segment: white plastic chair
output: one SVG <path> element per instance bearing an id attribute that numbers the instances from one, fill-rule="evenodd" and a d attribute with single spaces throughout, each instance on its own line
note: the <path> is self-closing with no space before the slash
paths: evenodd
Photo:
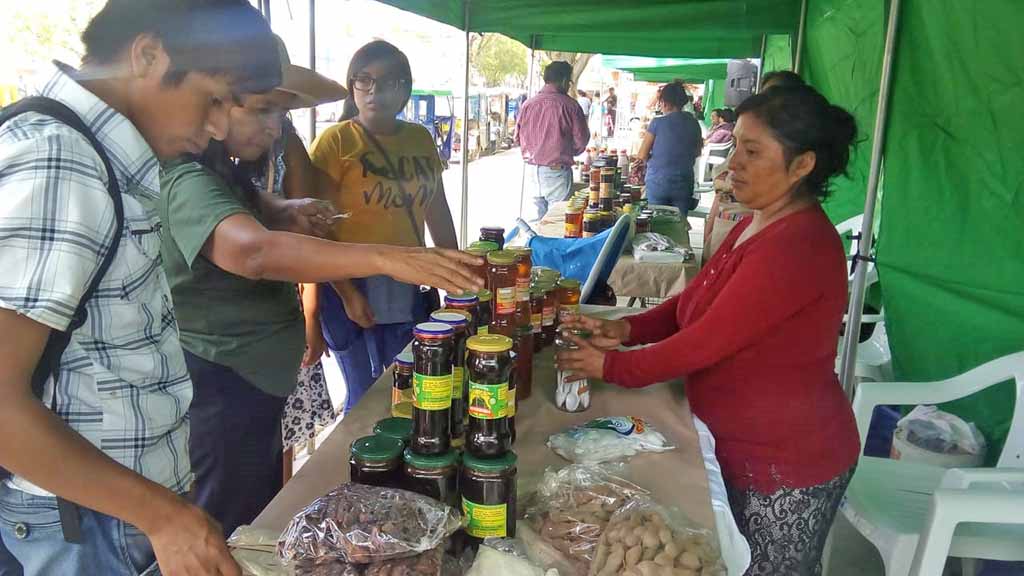
<path id="1" fill-rule="evenodd" d="M 724 163 L 727 159 L 730 152 L 734 145 L 733 141 L 717 144 L 708 144 L 704 146 L 701 154 L 696 161 L 696 166 L 697 182 L 698 186 L 706 181 L 710 180 L 711 168 L 716 165 Z"/>
<path id="2" fill-rule="evenodd" d="M 877 314 L 864 314 L 861 320 L 862 324 L 876 324 L 870 339 L 858 344 L 855 374 L 858 380 L 887 381 L 892 380 L 891 355 L 884 320 L 884 311 Z M 861 232 L 863 221 L 863 214 L 844 220 L 835 226 L 841 237 L 849 238 Z M 867 262 L 868 269 L 866 287 L 876 284 L 879 279 L 875 262 Z M 858 242 L 852 239 L 846 261 L 851 262 L 858 252 Z M 842 341 L 840 341 L 836 364 L 837 374 L 841 369 L 841 359 Z M 853 273 L 849 272 L 848 281 L 851 285 L 853 281 Z M 844 324 L 848 321 L 844 315 Z"/>
<path id="3" fill-rule="evenodd" d="M 919 383 L 866 382 L 858 387 L 853 406 L 862 445 L 866 438 L 873 410 L 878 405 L 938 404 L 962 398 L 1001 382 L 1015 379 L 1016 405 L 1008 436 L 996 468 L 984 469 L 946 469 L 919 463 L 862 456 L 840 509 L 853 526 L 880 551 L 888 576 L 940 576 L 947 555 L 965 559 L 1024 560 L 1024 489 L 1011 487 L 1008 483 L 1024 483 L 1024 352 L 1018 352 L 989 362 L 962 375 L 939 382 Z M 965 560 L 965 576 L 973 569 L 974 561 Z"/>

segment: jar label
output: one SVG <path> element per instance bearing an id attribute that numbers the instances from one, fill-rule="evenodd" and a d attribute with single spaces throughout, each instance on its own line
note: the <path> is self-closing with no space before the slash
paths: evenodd
<path id="1" fill-rule="evenodd" d="M 393 387 L 393 391 L 391 413 L 393 417 L 412 418 L 413 392 L 413 388 L 404 389 L 404 390 Z"/>
<path id="2" fill-rule="evenodd" d="M 528 276 L 527 278 L 517 278 L 516 293 L 516 299 L 520 302 L 528 302 L 530 299 L 530 284 L 531 280 Z"/>
<path id="3" fill-rule="evenodd" d="M 509 390 L 508 411 L 508 416 L 513 418 L 516 414 L 516 395 L 515 390 Z"/>
<path id="4" fill-rule="evenodd" d="M 434 411 L 450 409 L 452 394 L 452 375 L 438 376 L 427 376 L 415 372 L 414 377 L 414 406 L 420 410 Z"/>
<path id="5" fill-rule="evenodd" d="M 496 537 L 503 538 L 507 536 L 507 504 L 493 505 L 487 505 L 477 504 L 463 498 L 462 502 L 463 514 L 468 521 L 465 531 L 471 536 L 478 538 Z"/>
<path id="6" fill-rule="evenodd" d="M 552 326 L 555 324 L 556 312 L 556 306 L 545 306 L 543 310 L 542 321 L 542 326 Z"/>
<path id="7" fill-rule="evenodd" d="M 509 390 L 507 382 L 493 385 L 481 384 L 470 381 L 469 390 L 469 411 L 470 417 L 485 420 L 493 420 L 507 417 L 509 413 Z"/>
<path id="8" fill-rule="evenodd" d="M 465 368 L 453 366 L 452 381 L 452 388 L 451 393 L 453 399 L 459 399 L 463 398 L 465 379 Z"/>
<path id="9" fill-rule="evenodd" d="M 531 324 L 533 328 L 533 333 L 536 334 L 542 332 L 543 318 L 543 314 L 539 313 L 534 313 L 531 317 Z"/>
<path id="10" fill-rule="evenodd" d="M 559 323 L 564 322 L 575 319 L 579 314 L 579 305 L 561 305 L 559 308 Z"/>
<path id="11" fill-rule="evenodd" d="M 495 313 L 498 315 L 514 314 L 516 309 L 517 287 L 508 287 L 506 288 L 497 288 L 494 295 L 495 303 Z"/>

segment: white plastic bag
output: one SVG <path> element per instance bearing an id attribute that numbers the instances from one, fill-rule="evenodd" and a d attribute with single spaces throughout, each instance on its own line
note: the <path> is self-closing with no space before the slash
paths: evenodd
<path id="1" fill-rule="evenodd" d="M 641 452 L 663 452 L 673 449 L 664 436 L 643 419 L 635 417 L 624 416 L 598 418 L 579 426 L 575 426 L 551 436 L 547 444 L 555 453 L 569 461 L 580 463 L 598 463 L 627 458 Z"/>
<path id="2" fill-rule="evenodd" d="M 646 262 L 683 262 L 693 257 L 692 251 L 681 247 L 669 237 L 658 233 L 650 232 L 636 235 L 632 241 L 633 252 L 637 261 Z"/>
<path id="3" fill-rule="evenodd" d="M 968 423 L 956 416 L 929 405 L 919 405 L 897 423 L 896 434 L 903 441 L 928 452 L 945 455 L 968 455 L 983 457 L 986 451 L 986 442 L 984 437 L 973 423 Z"/>

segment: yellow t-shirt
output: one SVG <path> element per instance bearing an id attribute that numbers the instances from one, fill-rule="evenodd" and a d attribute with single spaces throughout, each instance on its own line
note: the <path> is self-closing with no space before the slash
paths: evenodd
<path id="1" fill-rule="evenodd" d="M 422 239 L 426 210 L 435 194 L 442 189 L 442 166 L 430 133 L 420 125 L 400 121 L 398 132 L 392 136 L 375 136 L 387 152 L 398 174 L 396 178 L 389 169 L 388 163 L 361 126 L 353 121 L 345 121 L 326 129 L 312 145 L 311 161 L 333 179 L 331 194 L 323 199 L 330 200 L 341 213 L 351 213 L 350 218 L 338 220 L 334 230 L 336 240 L 346 242 L 415 246 L 419 243 L 408 214 L 407 203 L 410 199 L 416 224 Z"/>

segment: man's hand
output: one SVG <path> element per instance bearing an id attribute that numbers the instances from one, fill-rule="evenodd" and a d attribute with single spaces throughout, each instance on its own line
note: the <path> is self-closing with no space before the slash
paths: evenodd
<path id="1" fill-rule="evenodd" d="M 614 350 L 618 348 L 625 342 L 629 340 L 631 328 L 630 324 L 624 320 L 608 320 L 584 316 L 580 316 L 574 319 L 563 322 L 562 326 L 569 328 L 576 328 L 585 330 L 591 333 L 591 337 L 586 341 L 592 346 L 601 350 Z"/>
<path id="2" fill-rule="evenodd" d="M 387 275 L 400 282 L 417 285 L 426 285 L 454 293 L 474 292 L 484 288 L 484 279 L 477 276 L 468 267 L 472 265 L 478 266 L 483 264 L 483 259 L 455 250 L 432 248 L 395 248 L 382 255 L 382 264 L 387 271 Z"/>
<path id="3" fill-rule="evenodd" d="M 163 511 L 153 517 L 153 526 L 139 527 L 149 538 L 154 550 L 161 573 L 165 576 L 242 576 L 241 569 L 231 556 L 225 543 L 221 527 L 201 509 L 172 494 L 171 500 L 157 507 Z"/>

